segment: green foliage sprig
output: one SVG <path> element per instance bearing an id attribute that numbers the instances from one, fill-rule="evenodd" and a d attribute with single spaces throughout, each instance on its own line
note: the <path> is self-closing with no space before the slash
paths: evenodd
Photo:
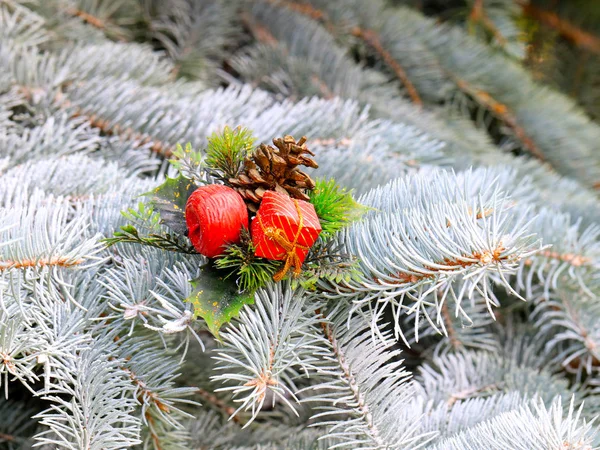
<path id="1" fill-rule="evenodd" d="M 316 187 L 309 192 L 310 202 L 314 207 L 321 224 L 322 229 L 321 236 L 325 238 L 331 237 L 340 230 L 357 220 L 368 210 L 368 208 L 356 202 L 353 197 L 351 191 L 341 187 L 336 183 L 334 179 L 327 180 L 323 179 L 316 180 Z"/>
<path id="2" fill-rule="evenodd" d="M 208 168 L 211 175 L 223 180 L 236 177 L 239 173 L 241 169 L 245 158 L 251 151 L 255 141 L 251 131 L 246 128 L 240 127 L 232 129 L 226 125 L 222 132 L 215 132 L 209 137 L 205 163 Z"/>
<path id="3" fill-rule="evenodd" d="M 189 242 L 186 242 L 177 235 L 168 233 L 162 234 L 157 234 L 141 235 L 135 226 L 131 225 L 125 225 L 120 228 L 120 231 L 116 231 L 112 237 L 103 240 L 109 246 L 119 243 L 137 243 L 143 245 L 159 248 L 169 251 L 188 254 L 197 254 L 193 246 Z"/>
<path id="4" fill-rule="evenodd" d="M 236 276 L 239 289 L 248 292 L 254 292 L 261 287 L 265 286 L 272 278 L 281 265 L 281 261 L 274 261 L 255 256 L 255 248 L 247 230 L 242 233 L 242 240 L 240 244 L 233 244 L 228 246 L 224 255 L 218 258 L 215 262 L 215 266 L 219 269 L 235 269 L 230 273 Z"/>

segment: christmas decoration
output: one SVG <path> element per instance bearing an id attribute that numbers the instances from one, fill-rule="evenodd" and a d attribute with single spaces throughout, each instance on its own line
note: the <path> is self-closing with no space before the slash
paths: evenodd
<path id="1" fill-rule="evenodd" d="M 278 138 L 272 140 L 275 147 L 261 144 L 252 155 L 245 160 L 243 169 L 237 177 L 228 179 L 228 184 L 235 188 L 245 200 L 251 212 L 256 212 L 266 191 L 272 190 L 306 201 L 310 200 L 306 192 L 315 187 L 314 181 L 305 173 L 299 170 L 298 166 L 317 168 L 318 164 L 312 159 L 306 155 L 314 155 L 306 146 L 306 138 L 302 137 L 297 143 L 292 136 L 286 136 L 282 139 Z"/>
<path id="2" fill-rule="evenodd" d="M 187 201 L 185 213 L 186 222 L 188 227 L 188 236 L 198 252 L 206 257 L 215 257 L 223 254 L 226 245 L 232 243 L 239 243 L 242 229 L 248 227 L 248 212 L 239 194 L 231 188 L 221 185 L 211 185 L 201 187 L 195 190 Z"/>
<path id="3" fill-rule="evenodd" d="M 256 216 L 253 221 L 251 230 L 253 242 L 256 247 L 255 255 L 269 259 L 286 261 L 283 267 L 273 278 L 277 281 L 282 279 L 293 266 L 296 277 L 300 274 L 302 265 L 311 247 L 315 242 L 321 230 L 321 226 L 313 205 L 305 201 L 291 198 L 287 195 L 272 191 L 267 191 L 264 195 L 261 205 Z"/>
<path id="4" fill-rule="evenodd" d="M 203 318 L 210 331 L 217 337 L 220 327 L 238 314 L 243 305 L 252 303 L 255 292 L 270 283 L 283 281 L 291 271 L 294 285 L 299 284 L 307 289 L 315 289 L 318 280 L 350 280 L 358 276 L 356 259 L 351 255 L 336 252 L 337 245 L 332 238 L 337 232 L 360 217 L 365 208 L 354 201 L 350 192 L 340 188 L 333 180 L 313 180 L 309 175 L 299 170 L 299 166 L 315 168 L 319 165 L 308 156 L 315 156 L 306 146 L 306 136 L 297 141 L 291 136 L 273 139 L 274 147 L 262 144 L 253 149 L 254 138 L 248 129 L 224 127 L 222 131 L 211 134 L 206 151 L 194 151 L 190 144 L 177 146 L 170 162 L 181 174 L 176 178 L 168 178 L 162 184 L 146 194 L 151 201 L 123 214 L 134 223 L 124 226 L 105 241 L 110 245 L 120 242 L 134 243 L 186 254 L 197 252 L 211 259 L 200 269 L 200 276 L 191 281 L 193 291 L 186 301 L 194 305 L 194 316 Z M 142 224 L 168 227 L 172 232 L 141 233 L 137 227 Z"/>

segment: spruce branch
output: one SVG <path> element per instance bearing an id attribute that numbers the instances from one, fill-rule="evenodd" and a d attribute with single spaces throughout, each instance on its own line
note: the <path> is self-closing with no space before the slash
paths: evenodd
<path id="1" fill-rule="evenodd" d="M 504 47 L 507 43 L 507 41 L 495 24 L 489 17 L 485 10 L 484 5 L 484 0 L 474 0 L 472 9 L 469 15 L 469 20 L 476 23 L 478 22 L 482 23 L 485 28 L 487 28 L 499 44 Z"/>
<path id="2" fill-rule="evenodd" d="M 315 327 L 318 321 L 315 315 L 307 313 L 314 310 L 301 289 L 292 290 L 286 281 L 275 284 L 270 284 L 256 293 L 254 309 L 247 307 L 241 312 L 235 327 L 230 327 L 220 334 L 224 346 L 215 357 L 219 374 L 212 377 L 213 381 L 221 381 L 227 385 L 216 390 L 220 392 L 231 392 L 235 402 L 240 404 L 234 414 L 240 411 L 251 411 L 251 417 L 245 426 L 254 421 L 267 400 L 281 402 L 295 411 L 293 402 L 297 401 L 295 379 L 309 374 L 315 360 L 314 351 L 319 339 L 308 334 L 309 330 Z"/>
<path id="3" fill-rule="evenodd" d="M 563 37 L 571 41 L 576 45 L 592 52 L 600 54 L 600 38 L 584 30 L 553 12 L 545 10 L 538 6 L 528 1 L 518 0 L 517 3 L 521 5 L 524 13 L 531 18 L 557 30 Z"/>
<path id="4" fill-rule="evenodd" d="M 348 317 L 349 310 L 338 303 L 324 316 L 317 309 L 317 315 L 321 318 L 320 331 L 325 338 L 325 346 L 319 346 L 315 354 L 320 357 L 316 367 L 320 382 L 303 390 L 303 402 L 316 402 L 315 425 L 327 427 L 327 433 L 323 436 L 336 442 L 333 448 L 349 448 L 356 449 L 422 447 L 434 434 L 419 434 L 417 419 L 405 409 L 413 393 L 412 386 L 408 381 L 410 374 L 402 369 L 402 361 L 397 359 L 401 351 L 396 349 L 389 333 L 385 332 L 375 338 L 365 325 L 370 321 L 360 314 Z"/>
<path id="5" fill-rule="evenodd" d="M 415 104 L 419 106 L 423 106 L 423 102 L 420 97 L 417 90 L 411 81 L 408 75 L 401 65 L 383 46 L 379 37 L 375 31 L 358 27 L 352 28 L 352 34 L 362 40 L 376 52 L 390 68 L 406 89 L 410 97 Z"/>

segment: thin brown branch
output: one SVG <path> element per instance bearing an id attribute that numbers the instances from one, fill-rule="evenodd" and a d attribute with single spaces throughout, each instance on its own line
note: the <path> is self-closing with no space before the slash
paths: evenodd
<path id="1" fill-rule="evenodd" d="M 242 23 L 246 26 L 257 41 L 268 45 L 277 46 L 278 41 L 267 28 L 251 18 L 251 17 L 248 13 L 244 12 L 241 16 Z M 311 75 L 311 82 L 319 91 L 324 99 L 330 99 L 335 96 L 324 81 L 320 77 L 315 74 Z"/>
<path id="2" fill-rule="evenodd" d="M 261 402 L 265 397 L 268 390 L 270 386 L 276 386 L 278 382 L 272 375 L 273 368 L 275 355 L 275 351 L 274 344 L 271 344 L 270 351 L 269 350 L 268 368 L 263 370 L 257 377 L 245 383 L 244 386 L 254 386 L 255 391 L 259 391 L 258 401 Z"/>
<path id="3" fill-rule="evenodd" d="M 542 161 L 545 161 L 545 156 L 539 147 L 527 133 L 523 127 L 518 123 L 514 114 L 507 106 L 493 98 L 489 93 L 471 86 L 466 82 L 457 78 L 455 82 L 460 89 L 470 95 L 480 104 L 490 111 L 510 128 L 511 128 L 515 135 L 523 144 L 526 149 L 534 156 Z"/>
<path id="4" fill-rule="evenodd" d="M 553 259 L 565 262 L 575 267 L 579 267 L 587 265 L 592 262 L 590 258 L 581 255 L 570 253 L 561 253 L 549 250 L 547 250 L 538 252 L 538 255 L 546 258 Z M 532 261 L 529 259 L 525 261 L 525 265 L 531 265 Z"/>
<path id="5" fill-rule="evenodd" d="M 207 402 L 211 404 L 214 408 L 223 412 L 226 416 L 231 417 L 231 420 L 238 424 L 243 425 L 244 421 L 238 416 L 233 416 L 235 409 L 227 404 L 222 400 L 212 393 L 202 388 L 198 388 L 197 393 Z"/>
<path id="6" fill-rule="evenodd" d="M 401 284 L 416 283 L 423 280 L 435 278 L 438 274 L 452 271 L 458 268 L 465 268 L 473 266 L 477 264 L 486 264 L 497 263 L 508 260 L 508 256 L 501 256 L 505 249 L 501 243 L 497 248 L 492 251 L 485 251 L 481 253 L 476 252 L 470 255 L 466 255 L 461 259 L 446 259 L 438 264 L 446 267 L 441 268 L 437 267 L 424 267 L 422 273 L 415 273 L 399 272 L 392 275 L 396 280 L 395 284 Z M 383 284 L 381 280 L 376 277 L 375 281 Z"/>
<path id="7" fill-rule="evenodd" d="M 410 80 L 406 72 L 396 59 L 386 50 L 382 44 L 378 34 L 371 30 L 356 27 L 352 29 L 352 34 L 362 40 L 371 47 L 380 55 L 384 62 L 388 65 L 405 87 L 410 97 L 415 104 L 422 106 L 423 103 L 416 89 Z"/>
<path id="8" fill-rule="evenodd" d="M 14 269 L 21 269 L 31 267 L 46 267 L 50 266 L 57 267 L 73 267 L 81 264 L 85 261 L 81 259 L 74 260 L 70 258 L 62 257 L 53 257 L 55 258 L 43 259 L 26 259 L 11 261 L 13 260 L 8 260 L 0 261 L 0 272 L 5 270 Z"/>
<path id="9" fill-rule="evenodd" d="M 408 94 L 414 103 L 421 106 L 423 103 L 416 89 L 410 80 L 406 72 L 402 67 L 383 46 L 379 37 L 375 31 L 358 27 L 352 28 L 352 34 L 362 40 L 374 50 L 380 56 L 406 88 Z M 299 13 L 322 23 L 329 31 L 333 31 L 335 27 L 324 12 L 306 4 L 298 4 L 292 1 L 284 1 L 268 0 L 268 2 L 276 6 L 282 6 L 286 8 Z"/>
<path id="10" fill-rule="evenodd" d="M 16 440 L 15 436 L 3 433 L 0 433 L 0 441 L 7 441 L 11 442 Z"/>
<path id="11" fill-rule="evenodd" d="M 485 386 L 469 388 L 452 394 L 449 398 L 447 402 L 448 407 L 452 407 L 456 401 L 460 400 L 464 400 L 469 398 L 476 394 L 489 390 L 498 389 L 498 384 L 491 384 Z"/>
<path id="12" fill-rule="evenodd" d="M 493 35 L 496 40 L 501 46 L 505 46 L 507 42 L 505 38 L 500 31 L 486 13 L 483 4 L 483 0 L 475 0 L 473 7 L 469 16 L 470 20 L 476 23 L 480 23 Z"/>
<path id="13" fill-rule="evenodd" d="M 130 140 L 135 142 L 137 146 L 142 146 L 151 143 L 150 150 L 156 154 L 168 158 L 173 155 L 174 146 L 157 140 L 150 136 L 136 131 L 129 127 L 125 128 L 117 124 L 112 124 L 107 120 L 100 117 L 94 114 L 89 114 L 81 108 L 76 106 L 61 93 L 59 92 L 55 99 L 58 105 L 63 109 L 76 109 L 71 114 L 71 118 L 84 117 L 92 127 L 99 129 L 103 134 L 111 136 L 116 135 L 125 140 Z"/>
<path id="14" fill-rule="evenodd" d="M 84 11 L 74 8 L 70 8 L 65 11 L 70 15 L 81 18 L 85 22 L 98 29 L 103 30 L 107 27 L 103 20 L 92 15 Z"/>
<path id="15" fill-rule="evenodd" d="M 265 27 L 257 23 L 246 11 L 241 14 L 241 19 L 243 24 L 250 32 L 257 41 L 266 44 L 274 46 L 278 44 L 278 41 L 269 30 Z"/>
<path id="16" fill-rule="evenodd" d="M 524 0 L 518 1 L 526 15 L 554 29 L 563 37 L 579 47 L 584 48 L 592 52 L 600 54 L 600 38 L 588 32 L 583 30 L 574 24 L 560 17 L 554 12 L 544 10 Z"/>
<path id="17" fill-rule="evenodd" d="M 337 359 L 339 365 L 342 370 L 343 376 L 352 392 L 356 405 L 361 417 L 365 420 L 374 440 L 383 447 L 383 442 L 380 437 L 380 433 L 377 426 L 374 422 L 369 406 L 364 400 L 364 395 L 360 392 L 358 384 L 344 353 L 340 347 L 328 323 L 322 320 L 320 325 L 324 335 L 330 343 L 334 354 Z M 316 309 L 316 314 L 324 319 L 320 309 Z"/>
<path id="18" fill-rule="evenodd" d="M 456 350 L 463 346 L 462 342 L 457 338 L 456 332 L 448 307 L 447 302 L 442 303 L 441 313 L 443 318 L 449 341 L 452 347 Z M 436 297 L 438 296 L 438 292 L 436 289 Z"/>

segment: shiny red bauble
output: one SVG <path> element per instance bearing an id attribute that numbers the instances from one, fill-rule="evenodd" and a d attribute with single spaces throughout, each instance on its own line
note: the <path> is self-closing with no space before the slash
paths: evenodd
<path id="1" fill-rule="evenodd" d="M 247 208 L 241 196 L 232 188 L 222 185 L 207 185 L 199 188 L 193 192 L 187 201 L 185 215 L 188 232 L 188 236 L 196 250 L 201 254 L 210 258 L 222 255 L 227 244 L 240 243 L 242 228 L 248 228 L 249 221 Z"/>

